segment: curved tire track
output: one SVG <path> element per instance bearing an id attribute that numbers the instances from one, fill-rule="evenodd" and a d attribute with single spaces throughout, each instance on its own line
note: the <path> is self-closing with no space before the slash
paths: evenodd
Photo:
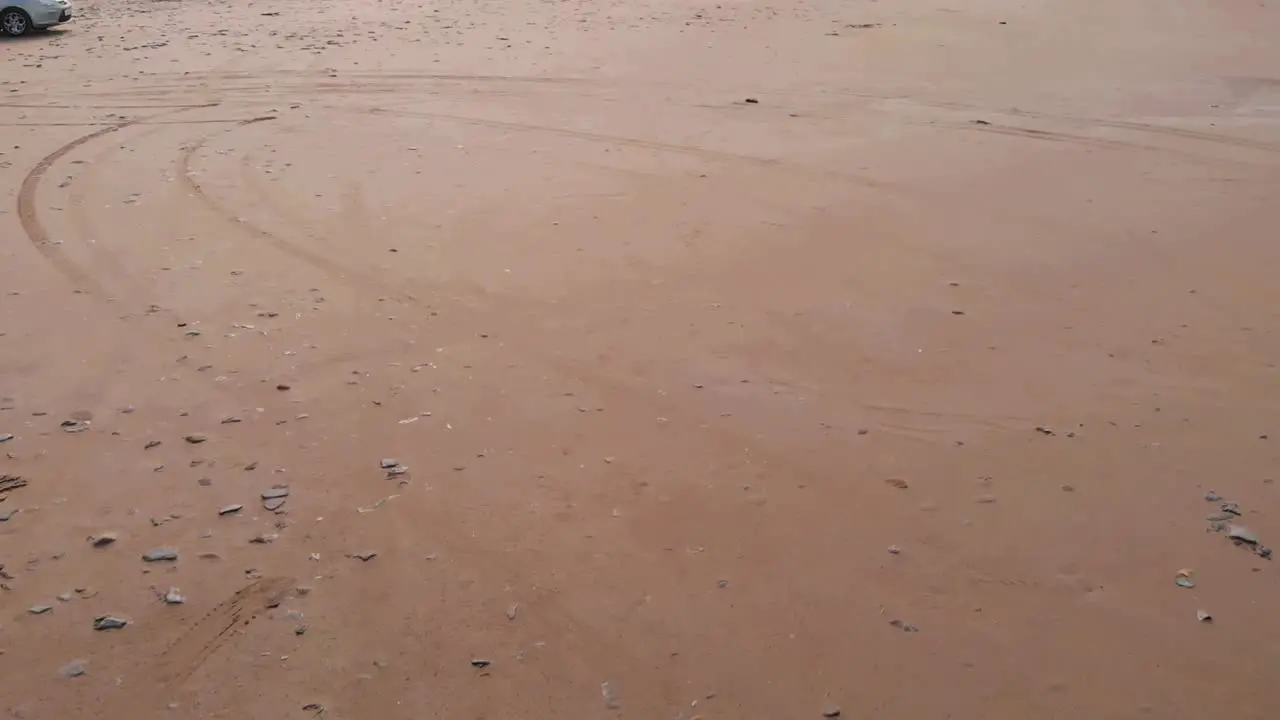
<path id="1" fill-rule="evenodd" d="M 80 291 L 101 295 L 103 289 L 93 276 L 70 260 L 52 241 L 49 232 L 40 219 L 35 200 L 42 180 L 49 169 L 63 157 L 80 146 L 125 128 L 159 117 L 184 111 L 193 108 L 184 106 L 170 111 L 120 122 L 84 135 L 65 144 L 43 157 L 26 175 L 21 184 L 17 199 L 17 210 L 21 225 L 30 242 L 40 254 Z M 214 103 L 193 107 L 213 107 Z"/>

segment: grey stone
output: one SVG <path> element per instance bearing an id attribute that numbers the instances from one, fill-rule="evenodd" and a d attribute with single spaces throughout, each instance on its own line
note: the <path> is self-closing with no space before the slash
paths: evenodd
<path id="1" fill-rule="evenodd" d="M 1207 611 L 1202 610 L 1198 610 L 1196 614 L 1197 616 L 1197 620 L 1201 622 L 1212 622 L 1213 618 Z"/>
<path id="2" fill-rule="evenodd" d="M 276 485 L 261 493 L 262 500 L 268 500 L 289 497 L 290 491 L 286 486 Z"/>
<path id="3" fill-rule="evenodd" d="M 239 504 L 232 504 L 220 508 L 218 512 L 219 515 L 226 515 L 236 513 L 243 509 L 243 505 Z"/>
<path id="4" fill-rule="evenodd" d="M 1231 520 L 1235 517 L 1232 513 L 1221 512 L 1217 513 L 1213 513 L 1205 517 L 1208 522 L 1223 522 Z"/>
<path id="5" fill-rule="evenodd" d="M 181 604 L 185 603 L 185 598 L 176 587 L 170 587 L 163 596 L 163 599 L 166 604 Z"/>
<path id="6" fill-rule="evenodd" d="M 184 440 L 191 444 L 198 444 L 206 442 L 209 438 L 205 435 L 200 433 L 195 433 L 184 436 Z"/>
<path id="7" fill-rule="evenodd" d="M 148 562 L 176 561 L 178 558 L 178 552 L 175 548 L 159 547 L 146 551 L 142 556 L 143 561 Z"/>
<path id="8" fill-rule="evenodd" d="M 276 511 L 283 507 L 286 502 L 286 498 L 281 497 L 264 500 L 262 504 L 265 509 L 269 511 Z"/>
<path id="9" fill-rule="evenodd" d="M 1220 495 L 1215 492 L 1211 490 L 1205 493 L 1204 498 L 1207 501 L 1212 502 L 1216 502 L 1222 499 Z"/>
<path id="10" fill-rule="evenodd" d="M 73 420 L 66 420 L 61 423 L 61 427 L 65 433 L 77 433 L 85 431 L 89 429 L 89 423 L 86 421 Z"/>
<path id="11" fill-rule="evenodd" d="M 380 467 L 383 469 L 390 469 L 395 467 L 400 464 L 398 460 L 390 458 L 385 458 L 380 461 Z"/>
<path id="12" fill-rule="evenodd" d="M 491 665 L 491 661 L 486 659 L 480 658 L 473 658 L 470 662 L 471 665 L 476 668 L 485 668 Z"/>
<path id="13" fill-rule="evenodd" d="M 11 440 L 14 438 L 14 435 L 7 433 L 0 433 L 0 444 Z"/>
<path id="14" fill-rule="evenodd" d="M 35 615 L 45 614 L 53 610 L 53 605 L 41 604 L 39 605 L 35 605 L 29 608 L 28 612 Z"/>
<path id="15" fill-rule="evenodd" d="M 93 630 L 100 631 L 125 628 L 129 623 L 129 620 L 107 615 L 96 617 L 93 622 Z"/>
<path id="16" fill-rule="evenodd" d="M 77 659 L 72 661 L 60 669 L 59 673 L 64 677 L 71 678 L 82 676 L 87 672 L 87 661 Z"/>
<path id="17" fill-rule="evenodd" d="M 919 632 L 919 629 L 915 626 L 896 619 L 889 621 L 890 625 L 903 631 L 909 633 L 914 633 Z"/>
<path id="18" fill-rule="evenodd" d="M 268 544 L 272 543 L 278 538 L 278 534 L 270 533 L 262 533 L 250 538 L 249 542 L 255 544 Z"/>
<path id="19" fill-rule="evenodd" d="M 1231 525 L 1228 530 L 1228 538 L 1253 545 L 1257 545 L 1260 541 L 1257 535 L 1245 527 L 1238 525 Z"/>
<path id="20" fill-rule="evenodd" d="M 1221 504 L 1221 510 L 1226 513 L 1237 516 L 1241 515 L 1238 503 L 1230 502 Z"/>
<path id="21" fill-rule="evenodd" d="M 616 691 L 612 686 L 610 682 L 606 681 L 601 683 L 600 689 L 602 698 L 606 708 L 612 710 L 616 710 L 622 708 Z"/>
<path id="22" fill-rule="evenodd" d="M 367 562 L 377 556 L 378 552 L 371 550 L 367 550 L 361 552 L 353 553 L 351 557 Z"/>
<path id="23" fill-rule="evenodd" d="M 15 508 L 8 510 L 0 511 L 0 522 L 7 522 L 15 515 L 19 512 L 19 509 Z"/>

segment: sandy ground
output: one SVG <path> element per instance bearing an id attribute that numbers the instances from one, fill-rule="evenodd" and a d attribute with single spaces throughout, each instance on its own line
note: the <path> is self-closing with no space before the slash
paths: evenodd
<path id="1" fill-rule="evenodd" d="M 1261 549 L 1227 539 L 1233 523 L 1280 547 L 1280 245 L 1279 8 L 1263 3 L 1072 0 L 544 1 L 92 2 L 65 29 L 0 44 L 0 439 L 0 473 L 25 479 L 0 483 L 0 703 L 15 718 L 822 718 L 1238 718 L 1280 715 L 1280 575 Z M 276 485 L 290 492 L 275 513 L 260 498 Z M 143 562 L 151 548 L 175 548 L 177 561 Z M 98 616 L 128 619 L 124 629 L 94 631 Z"/>

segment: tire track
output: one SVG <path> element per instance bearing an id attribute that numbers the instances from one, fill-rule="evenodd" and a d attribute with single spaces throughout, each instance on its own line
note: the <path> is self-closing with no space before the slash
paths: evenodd
<path id="1" fill-rule="evenodd" d="M 234 214 L 211 196 L 193 176 L 192 159 L 205 146 L 212 135 L 207 135 L 183 148 L 178 158 L 178 178 L 191 194 L 209 210 L 224 221 L 241 229 L 248 234 L 265 242 L 278 251 L 312 266 L 341 282 L 352 284 L 371 290 L 382 296 L 389 296 L 410 304 L 418 305 L 422 302 L 418 297 L 405 291 L 390 288 L 390 282 L 385 278 L 346 266 L 325 255 L 303 247 Z M 264 116 L 237 123 L 236 128 L 275 119 L 275 116 Z"/>
<path id="2" fill-rule="evenodd" d="M 104 290 L 94 277 L 75 263 L 58 248 L 40 219 L 35 200 L 42 180 L 49 169 L 63 157 L 85 144 L 128 127 L 162 116 L 184 111 L 191 108 L 183 107 L 170 111 L 120 122 L 84 135 L 65 144 L 43 157 L 24 177 L 17 198 L 17 210 L 20 222 L 29 241 L 38 252 L 79 291 L 102 295 Z M 215 103 L 196 107 L 214 107 Z"/>

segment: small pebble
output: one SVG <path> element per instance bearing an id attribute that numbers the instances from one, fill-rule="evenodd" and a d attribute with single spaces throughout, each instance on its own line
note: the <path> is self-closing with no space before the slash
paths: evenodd
<path id="1" fill-rule="evenodd" d="M 93 630 L 100 631 L 125 628 L 130 622 L 127 620 L 107 615 L 96 617 L 93 621 Z"/>
<path id="2" fill-rule="evenodd" d="M 1193 571 L 1189 569 L 1181 569 L 1175 575 L 1175 584 L 1184 588 L 1190 589 L 1195 587 L 1195 581 L 1192 579 Z"/>
<path id="3" fill-rule="evenodd" d="M 1228 502 L 1221 505 L 1221 509 L 1223 512 L 1238 516 L 1241 514 L 1238 503 Z"/>
<path id="4" fill-rule="evenodd" d="M 206 442 L 208 438 L 205 434 L 195 433 L 184 436 L 184 440 L 191 444 L 198 444 Z"/>
<path id="5" fill-rule="evenodd" d="M 1212 502 L 1216 502 L 1222 499 L 1220 495 L 1215 492 L 1211 490 L 1205 493 L 1204 498 L 1207 501 Z"/>
<path id="6" fill-rule="evenodd" d="M 148 450 L 158 446 L 162 444 L 162 441 L 156 440 L 152 440 L 147 442 L 144 446 L 144 450 Z"/>
<path id="7" fill-rule="evenodd" d="M 398 460 L 390 458 L 385 458 L 380 461 L 380 467 L 383 469 L 390 469 L 395 467 L 400 464 Z"/>
<path id="8" fill-rule="evenodd" d="M 290 493 L 289 489 L 285 486 L 281 485 L 276 485 L 261 493 L 262 500 L 267 500 L 283 498 L 287 497 Z"/>
<path id="9" fill-rule="evenodd" d="M 897 555 L 901 553 L 901 549 L 895 545 L 890 545 L 887 550 L 890 554 Z"/>
<path id="10" fill-rule="evenodd" d="M 170 587 L 164 595 L 163 599 L 166 604 L 181 604 L 185 603 L 185 598 L 176 587 Z"/>
<path id="11" fill-rule="evenodd" d="M 142 560 L 146 562 L 177 561 L 178 557 L 178 552 L 175 548 L 159 547 L 146 551 L 142 556 Z"/>
<path id="12" fill-rule="evenodd" d="M 1257 545 L 1260 541 L 1258 536 L 1244 526 L 1236 525 L 1231 525 L 1228 530 L 1228 538 L 1234 540 L 1253 545 Z"/>
<path id="13" fill-rule="evenodd" d="M 1198 621 L 1203 622 L 1212 622 L 1213 618 L 1207 611 L 1202 610 L 1198 610 L 1196 614 Z"/>
<path id="14" fill-rule="evenodd" d="M 889 621 L 890 625 L 903 631 L 909 633 L 915 633 L 920 631 L 916 626 L 908 624 L 903 621 L 896 619 Z"/>
<path id="15" fill-rule="evenodd" d="M 7 433 L 0 433 L 0 443 L 8 442 L 14 438 L 14 435 Z"/>
<path id="16" fill-rule="evenodd" d="M 620 701 L 615 690 L 610 683 L 606 681 L 601 683 L 601 695 L 606 708 L 612 710 L 621 709 Z"/>
<path id="17" fill-rule="evenodd" d="M 823 710 L 822 715 L 825 718 L 837 718 L 841 716 L 841 709 L 833 706 Z"/>
<path id="18" fill-rule="evenodd" d="M 370 550 L 369 550 L 351 554 L 351 557 L 367 562 L 377 556 L 378 552 Z"/>
<path id="19" fill-rule="evenodd" d="M 225 515 L 237 513 L 243 509 L 243 505 L 239 504 L 233 504 L 222 507 L 218 511 L 218 515 Z"/>
<path id="20" fill-rule="evenodd" d="M 476 668 L 486 668 L 491 665 L 491 661 L 486 659 L 476 658 L 470 661 L 471 665 Z"/>
<path id="21" fill-rule="evenodd" d="M 28 612 L 37 615 L 48 613 L 53 609 L 52 605 L 43 605 L 36 605 L 29 608 Z"/>
<path id="22" fill-rule="evenodd" d="M 77 659 L 72 661 L 60 669 L 60 674 L 68 678 L 80 677 L 87 672 L 87 661 Z"/>
<path id="23" fill-rule="evenodd" d="M 249 542 L 255 544 L 269 544 L 278 539 L 278 534 L 270 533 L 261 533 L 250 538 Z"/>

